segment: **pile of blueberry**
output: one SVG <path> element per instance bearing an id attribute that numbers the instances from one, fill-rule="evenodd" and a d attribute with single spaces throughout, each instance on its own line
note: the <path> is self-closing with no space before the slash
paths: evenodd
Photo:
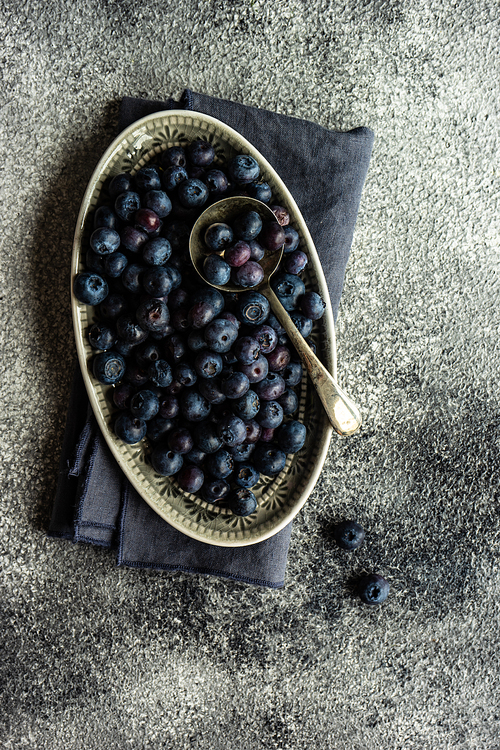
<path id="1" fill-rule="evenodd" d="M 198 139 L 185 147 L 172 147 L 163 152 L 158 163 L 144 166 L 134 176 L 124 172 L 114 177 L 107 188 L 108 200 L 96 209 L 83 271 L 76 275 L 72 289 L 79 302 L 95 306 L 98 320 L 88 331 L 89 344 L 96 350 L 92 363 L 94 376 L 102 384 L 113 385 L 113 401 L 118 413 L 113 425 L 116 436 L 130 445 L 148 438 L 152 468 L 161 475 L 174 477 L 183 490 L 199 494 L 206 502 L 223 504 L 238 515 L 250 515 L 258 507 L 252 490 L 261 474 L 273 478 L 285 467 L 286 455 L 302 450 L 306 437 L 306 427 L 292 417 L 298 407 L 297 387 L 302 380 L 302 365 L 264 296 L 241 283 L 242 293 L 221 292 L 203 283 L 191 264 L 188 248 L 190 229 L 207 205 L 231 195 L 248 195 L 269 204 L 278 220 L 266 240 L 266 247 L 280 239 L 285 246 L 283 260 L 272 287 L 305 338 L 311 333 L 314 320 L 321 318 L 326 304 L 316 292 L 307 292 L 299 275 L 307 263 L 307 254 L 298 249 L 299 237 L 285 208 L 273 205 L 270 186 L 260 179 L 259 164 L 250 155 L 238 155 L 217 167 L 213 145 Z M 237 232 L 245 234 L 255 217 L 242 216 Z"/>

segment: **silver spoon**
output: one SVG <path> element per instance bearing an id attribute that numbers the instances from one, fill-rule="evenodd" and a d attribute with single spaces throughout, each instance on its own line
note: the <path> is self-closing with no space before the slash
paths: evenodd
<path id="1" fill-rule="evenodd" d="M 328 418 L 334 429 L 340 436 L 349 436 L 356 432 L 361 425 L 361 416 L 357 407 L 339 386 L 330 373 L 314 353 L 294 324 L 289 315 L 270 286 L 270 278 L 278 267 L 283 254 L 283 246 L 278 251 L 271 253 L 267 252 L 260 263 L 264 271 L 264 279 L 250 290 L 257 291 L 267 298 L 274 314 L 281 324 L 300 357 L 321 400 Z M 263 221 L 276 221 L 275 215 L 267 205 L 253 198 L 236 196 L 223 199 L 207 208 L 195 222 L 189 240 L 189 251 L 194 267 L 205 283 L 221 291 L 242 293 L 242 288 L 229 283 L 224 285 L 210 284 L 203 275 L 203 262 L 208 255 L 203 240 L 207 228 L 212 224 L 220 222 L 229 224 L 241 213 L 252 210 L 258 212 Z"/>

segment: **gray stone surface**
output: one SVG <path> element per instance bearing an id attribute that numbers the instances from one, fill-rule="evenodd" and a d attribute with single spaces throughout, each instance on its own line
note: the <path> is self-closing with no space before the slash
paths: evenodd
<path id="1" fill-rule="evenodd" d="M 499 8 L 495 1 L 362 2 L 182 0 L 178 3 L 89 0 L 16 3 L 4 0 L 1 11 L 1 296 L 1 546 L 0 747 L 11 750 L 242 748 L 334 748 L 354 750 L 498 750 L 500 743 L 498 651 L 500 646 L 498 333 L 499 327 Z M 163 99 L 185 87 L 312 120 L 338 130 L 366 124 L 377 134 L 349 263 L 338 325 L 340 380 L 362 407 L 366 423 L 358 437 L 333 441 L 322 479 L 294 525 L 285 590 L 267 591 L 219 580 L 116 568 L 109 551 L 46 539 L 75 350 L 69 304 L 69 276 L 72 236 L 81 198 L 95 165 L 114 134 L 119 99 L 125 95 Z M 382 608 L 364 608 L 352 593 L 352 579 L 368 570 L 378 570 L 391 581 L 391 596 Z M 341 553 L 332 542 L 331 525 L 344 517 L 354 517 L 368 529 L 366 545 L 353 555 Z"/>

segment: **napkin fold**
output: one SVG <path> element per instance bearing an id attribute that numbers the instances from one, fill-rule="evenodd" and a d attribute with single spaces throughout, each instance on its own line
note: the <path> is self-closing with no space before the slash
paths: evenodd
<path id="1" fill-rule="evenodd" d="M 175 529 L 157 515 L 128 482 L 109 450 L 91 410 L 80 370 L 77 366 L 71 392 L 52 516 L 48 536 L 117 549 L 117 565 L 218 576 L 261 586 L 276 588 L 283 587 L 292 523 L 272 537 L 256 544 L 235 548 L 216 547 L 190 538 Z M 201 112 L 221 120 L 247 138 L 273 166 L 293 195 L 312 235 L 324 270 L 335 318 L 337 313 L 362 190 L 370 160 L 374 137 L 370 129 L 361 127 L 345 132 L 335 132 L 311 122 L 185 90 L 180 100 L 169 99 L 165 102 L 126 98 L 121 102 L 118 131 L 148 114 L 169 109 L 186 109 Z"/>

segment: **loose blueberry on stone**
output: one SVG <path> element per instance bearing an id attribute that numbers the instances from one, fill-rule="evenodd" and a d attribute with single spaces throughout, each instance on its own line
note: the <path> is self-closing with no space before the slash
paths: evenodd
<path id="1" fill-rule="evenodd" d="M 365 531 L 361 525 L 351 520 L 347 520 L 336 525 L 334 529 L 334 538 L 339 547 L 345 550 L 351 551 L 360 547 L 364 540 L 365 536 Z"/>
<path id="2" fill-rule="evenodd" d="M 372 605 L 377 605 L 382 603 L 387 599 L 390 588 L 389 584 L 385 578 L 378 574 L 370 574 L 361 579 L 358 589 L 360 598 L 365 604 Z"/>

